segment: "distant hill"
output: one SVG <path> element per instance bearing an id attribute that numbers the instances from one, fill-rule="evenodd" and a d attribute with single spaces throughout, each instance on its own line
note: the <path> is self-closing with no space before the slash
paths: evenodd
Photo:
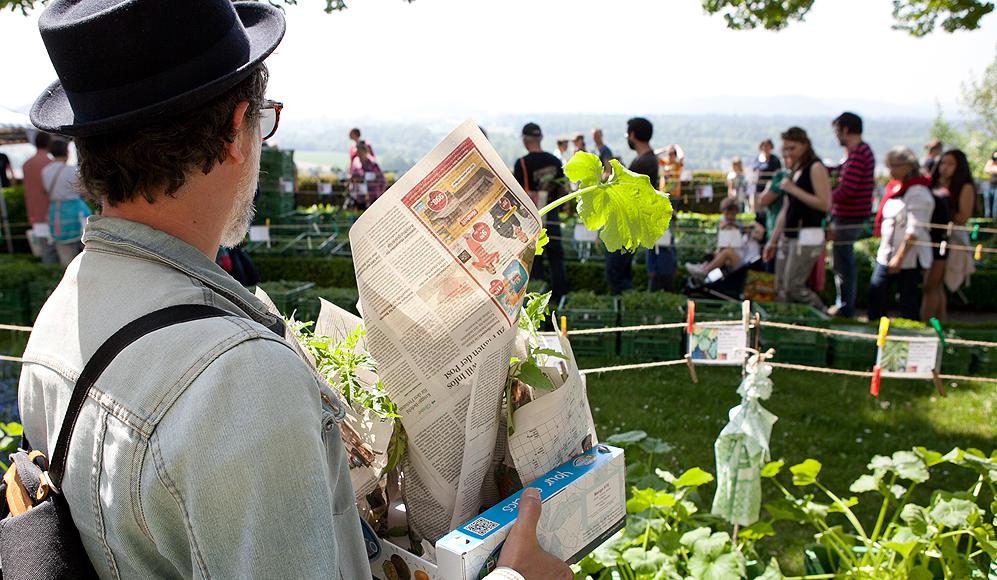
<path id="1" fill-rule="evenodd" d="M 807 130 L 819 155 L 828 159 L 839 159 L 843 154 L 833 135 L 830 122 L 837 112 L 821 116 L 792 114 L 791 110 L 777 115 L 737 114 L 690 114 L 648 115 L 656 128 L 652 143 L 657 148 L 672 143 L 679 143 L 686 152 L 686 167 L 693 169 L 727 169 L 731 158 L 737 155 L 749 160 L 756 155 L 758 142 L 769 137 L 778 144 L 779 133 L 795 124 Z M 525 121 L 539 122 L 545 134 L 544 148 L 553 151 L 557 136 L 569 137 L 578 131 L 585 134 L 587 143 L 591 144 L 589 133 L 592 127 L 601 127 L 609 147 L 627 163 L 634 155 L 626 146 L 624 133 L 628 114 L 547 114 L 529 115 L 483 115 L 476 118 L 506 162 L 511 165 L 523 152 L 519 132 Z M 464 119 L 437 118 L 415 121 L 368 122 L 360 124 L 364 138 L 371 142 L 384 170 L 405 171 L 435 146 L 449 131 Z M 299 119 L 283 118 L 276 140 L 280 146 L 310 152 L 301 161 L 315 163 L 344 163 L 349 143 L 347 133 L 354 124 L 339 120 Z M 907 118 L 881 117 L 866 117 L 865 136 L 880 160 L 888 148 L 900 144 L 909 146 L 919 154 L 928 137 L 931 120 L 923 116 Z M 755 109 L 753 104 L 743 109 Z"/>

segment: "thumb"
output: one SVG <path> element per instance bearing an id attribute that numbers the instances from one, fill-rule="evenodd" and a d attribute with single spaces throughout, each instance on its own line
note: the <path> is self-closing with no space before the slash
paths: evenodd
<path id="1" fill-rule="evenodd" d="M 534 543 L 536 540 L 536 532 L 542 508 L 542 503 L 540 498 L 539 491 L 535 488 L 526 488 L 521 495 L 519 502 L 519 506 L 517 518 L 513 528 L 510 533 L 519 536 L 523 539 L 530 538 Z"/>

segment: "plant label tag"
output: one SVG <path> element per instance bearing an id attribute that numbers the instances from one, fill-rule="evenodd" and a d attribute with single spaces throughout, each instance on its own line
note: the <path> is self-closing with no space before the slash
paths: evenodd
<path id="1" fill-rule="evenodd" d="M 269 227 L 265 225 L 255 225 L 250 227 L 249 232 L 249 240 L 252 242 L 270 242 L 270 234 Z"/>
<path id="2" fill-rule="evenodd" d="M 745 360 L 747 343 L 747 334 L 742 325 L 719 325 L 707 323 L 694 324 L 692 331 L 688 337 L 688 353 L 690 360 L 696 364 L 742 366 Z"/>
<path id="3" fill-rule="evenodd" d="M 809 227 L 807 228 L 803 228 L 799 231 L 798 244 L 801 246 L 818 246 L 824 244 L 825 240 L 825 233 L 822 228 L 814 227 Z"/>
<path id="4" fill-rule="evenodd" d="M 940 341 L 936 336 L 912 337 L 899 337 L 891 335 L 878 350 L 877 363 L 881 370 L 881 377 L 927 379 L 933 379 L 933 371 L 940 369 L 942 352 Z"/>
<path id="5" fill-rule="evenodd" d="M 320 182 L 318 185 L 318 195 L 332 195 L 332 183 Z"/>
<path id="6" fill-rule="evenodd" d="M 733 229 L 721 229 L 718 231 L 717 248 L 739 248 L 742 244 L 742 235 L 740 230 L 731 228 Z"/>

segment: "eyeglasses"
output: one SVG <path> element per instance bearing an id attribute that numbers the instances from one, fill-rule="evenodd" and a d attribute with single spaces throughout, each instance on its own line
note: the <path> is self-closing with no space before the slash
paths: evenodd
<path id="1" fill-rule="evenodd" d="M 266 141 L 276 133 L 279 124 L 280 114 L 283 107 L 283 103 L 267 99 L 260 108 L 259 130 L 262 141 Z"/>

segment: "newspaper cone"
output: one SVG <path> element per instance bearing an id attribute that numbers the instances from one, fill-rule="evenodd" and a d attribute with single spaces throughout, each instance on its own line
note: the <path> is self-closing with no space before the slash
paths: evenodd
<path id="1" fill-rule="evenodd" d="M 758 520 L 761 503 L 761 468 L 769 459 L 769 444 L 771 431 L 777 417 L 762 407 L 759 401 L 770 398 L 773 384 L 770 378 L 772 368 L 764 362 L 770 353 L 755 353 L 746 364 L 747 373 L 737 391 L 742 397 L 742 403 L 729 411 L 729 421 L 715 443 L 715 451 L 717 474 L 717 489 L 711 512 L 736 525 L 747 526 Z"/>

